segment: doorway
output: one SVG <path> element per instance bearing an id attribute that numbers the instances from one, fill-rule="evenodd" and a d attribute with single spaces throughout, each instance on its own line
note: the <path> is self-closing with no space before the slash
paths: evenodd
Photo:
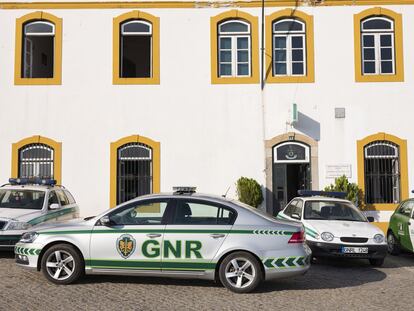
<path id="1" fill-rule="evenodd" d="M 311 188 L 310 147 L 304 144 L 296 142 L 285 142 L 273 147 L 273 190 L 273 213 L 276 214 L 282 209 L 283 209 L 290 200 L 297 196 L 298 190 L 303 190 Z"/>

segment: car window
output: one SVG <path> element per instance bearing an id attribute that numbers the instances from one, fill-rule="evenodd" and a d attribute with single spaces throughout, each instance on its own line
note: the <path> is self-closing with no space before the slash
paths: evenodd
<path id="1" fill-rule="evenodd" d="M 67 199 L 68 197 L 69 204 L 75 204 L 76 202 L 75 200 L 69 191 L 65 190 L 64 189 L 64 194 L 65 192 Z"/>
<path id="2" fill-rule="evenodd" d="M 69 201 L 66 196 L 63 192 L 62 190 L 56 190 L 57 196 L 60 203 L 62 207 L 63 206 L 70 204 L 69 203 Z"/>
<path id="3" fill-rule="evenodd" d="M 164 200 L 162 201 L 137 202 L 130 204 L 123 208 L 116 210 L 112 213 L 108 215 L 113 225 L 161 225 L 168 204 L 168 200 Z"/>
<path id="4" fill-rule="evenodd" d="M 409 201 L 404 202 L 399 209 L 399 211 L 398 212 L 403 215 L 410 217 L 413 209 L 414 203 L 414 201 L 409 200 Z"/>
<path id="5" fill-rule="evenodd" d="M 45 193 L 44 191 L 28 190 L 1 189 L 0 189 L 0 208 L 8 208 L 31 209 L 42 209 L 44 203 Z"/>
<path id="6" fill-rule="evenodd" d="M 50 191 L 49 194 L 48 205 L 50 208 L 51 204 L 59 204 L 59 201 L 57 196 L 55 192 L 56 191 Z"/>
<path id="7" fill-rule="evenodd" d="M 233 224 L 236 214 L 235 212 L 222 206 L 212 204 L 204 202 L 191 201 L 187 200 L 178 200 L 177 203 L 172 223 L 179 225 L 229 225 Z"/>
<path id="8" fill-rule="evenodd" d="M 286 215 L 290 217 L 291 216 L 293 212 L 296 207 L 297 200 L 292 200 L 294 201 L 291 201 L 289 205 L 285 208 L 284 213 Z"/>
<path id="9" fill-rule="evenodd" d="M 350 203 L 346 202 L 321 200 L 322 201 L 313 200 L 315 201 L 308 201 L 305 203 L 304 218 L 306 219 L 321 220 L 332 220 L 353 221 L 357 221 L 366 222 L 365 216 L 354 206 Z"/>
<path id="10" fill-rule="evenodd" d="M 292 214 L 295 213 L 299 215 L 300 217 L 301 218 L 302 218 L 302 214 L 303 202 L 302 200 L 297 200 L 297 201 L 294 208 L 293 209 Z"/>

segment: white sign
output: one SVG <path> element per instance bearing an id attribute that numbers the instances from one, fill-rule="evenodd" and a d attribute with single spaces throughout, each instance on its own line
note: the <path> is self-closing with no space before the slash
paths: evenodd
<path id="1" fill-rule="evenodd" d="M 348 178 L 350 178 L 352 177 L 351 166 L 350 164 L 342 164 L 344 165 L 339 164 L 337 165 L 326 165 L 326 178 L 336 178 L 340 177 L 344 175 Z"/>

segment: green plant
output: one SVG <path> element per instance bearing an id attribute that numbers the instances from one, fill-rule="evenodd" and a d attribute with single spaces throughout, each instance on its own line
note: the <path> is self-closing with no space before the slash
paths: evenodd
<path id="1" fill-rule="evenodd" d="M 263 202 L 263 196 L 261 187 L 257 181 L 251 178 L 241 177 L 236 181 L 236 187 L 237 195 L 240 201 L 256 208 Z"/>
<path id="2" fill-rule="evenodd" d="M 346 199 L 354 203 L 357 207 L 361 207 L 362 205 L 362 191 L 358 186 L 356 183 L 350 183 L 345 175 L 342 176 L 337 178 L 336 177 L 334 184 L 330 184 L 329 186 L 325 187 L 324 191 L 335 191 L 346 192 L 347 194 Z"/>

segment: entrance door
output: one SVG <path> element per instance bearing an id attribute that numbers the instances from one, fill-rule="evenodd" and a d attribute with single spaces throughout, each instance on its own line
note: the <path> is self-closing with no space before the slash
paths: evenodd
<path id="1" fill-rule="evenodd" d="M 287 203 L 297 195 L 298 190 L 310 189 L 311 187 L 310 153 L 309 146 L 296 142 L 285 142 L 274 147 L 273 156 L 273 189 L 274 201 L 273 212 L 275 214 L 286 206 Z"/>

